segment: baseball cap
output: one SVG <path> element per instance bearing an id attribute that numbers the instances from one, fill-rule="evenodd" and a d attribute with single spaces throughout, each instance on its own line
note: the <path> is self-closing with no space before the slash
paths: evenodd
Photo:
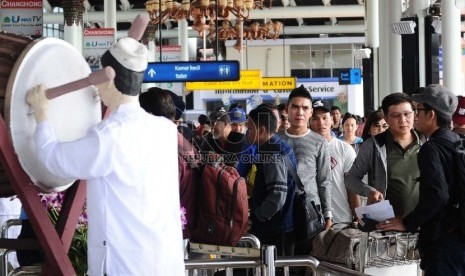
<path id="1" fill-rule="evenodd" d="M 453 122 L 460 125 L 464 125 L 465 123 L 465 97 L 461 96 L 458 96 L 458 104 L 455 112 L 452 117 Z"/>
<path id="2" fill-rule="evenodd" d="M 222 116 L 226 114 L 228 114 L 224 111 L 215 111 L 211 113 L 209 118 L 211 123 L 217 122 L 216 121 L 217 119 Z"/>
<path id="3" fill-rule="evenodd" d="M 321 110 L 325 112 L 326 113 L 330 112 L 330 108 L 326 107 L 320 100 L 318 100 L 313 103 L 313 110 L 316 111 Z"/>
<path id="4" fill-rule="evenodd" d="M 221 115 L 217 118 L 216 122 L 222 122 L 226 124 L 232 123 L 231 122 L 231 120 L 228 114 L 225 113 Z"/>
<path id="5" fill-rule="evenodd" d="M 230 118 L 231 122 L 236 123 L 244 123 L 246 120 L 246 115 L 245 110 L 239 107 L 237 107 L 232 109 L 228 112 L 228 114 Z"/>
<path id="6" fill-rule="evenodd" d="M 421 94 L 412 94 L 412 100 L 417 102 L 426 104 L 430 106 L 437 112 L 448 117 L 452 117 L 452 116 L 456 110 L 457 104 L 457 98 L 447 87 L 437 84 L 431 84 L 426 86 Z"/>
<path id="7" fill-rule="evenodd" d="M 169 93 L 171 97 L 176 108 L 176 111 L 175 120 L 180 120 L 183 113 L 186 107 L 186 105 L 180 96 L 177 95 L 173 92 L 169 90 L 167 90 Z"/>

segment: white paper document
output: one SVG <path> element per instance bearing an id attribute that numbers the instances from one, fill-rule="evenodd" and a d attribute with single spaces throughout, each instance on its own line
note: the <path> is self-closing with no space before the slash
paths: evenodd
<path id="1" fill-rule="evenodd" d="M 369 205 L 356 208 L 355 210 L 357 217 L 361 219 L 365 217 L 368 218 L 372 219 L 379 222 L 388 219 L 395 217 L 394 213 L 393 208 L 388 199 L 383 201 Z"/>

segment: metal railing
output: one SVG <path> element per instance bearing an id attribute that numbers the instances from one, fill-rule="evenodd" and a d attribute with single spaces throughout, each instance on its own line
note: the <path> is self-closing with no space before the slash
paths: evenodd
<path id="1" fill-rule="evenodd" d="M 256 257 L 260 256 L 260 243 L 259 239 L 255 236 L 250 234 L 247 234 L 242 237 L 238 243 L 238 246 L 233 247 L 229 246 L 213 245 L 209 244 L 205 244 L 190 242 L 189 245 L 189 252 L 193 253 L 208 254 L 214 254 L 223 256 L 236 257 Z"/>
<path id="2" fill-rule="evenodd" d="M 216 257 L 212 259 L 205 258 L 185 260 L 185 268 L 189 275 L 211 275 L 216 271 L 224 269 L 226 276 L 233 275 L 233 269 L 253 269 L 253 275 L 264 275 L 271 276 L 275 275 L 275 268 L 280 268 L 285 276 L 289 275 L 290 268 L 296 268 L 303 269 L 308 268 L 314 276 L 318 270 L 326 275 L 361 276 L 366 274 L 337 265 L 326 262 L 322 262 L 311 256 L 276 256 L 275 247 L 270 245 L 261 247 L 259 240 L 255 235 L 247 234 L 240 239 L 237 247 L 192 243 L 189 244 L 189 253 L 211 254 Z"/>
<path id="3" fill-rule="evenodd" d="M 8 255 L 9 253 L 14 251 L 15 250 L 7 249 L 0 249 L 0 272 L 2 276 L 4 276 L 8 275 L 9 271 L 8 270 Z M 2 239 L 7 238 L 8 238 L 8 232 L 10 228 L 11 227 L 16 226 L 20 226 L 23 222 L 19 219 L 10 219 L 6 221 L 5 221 L 1 227 L 1 232 L 0 234 Z"/>
<path id="4" fill-rule="evenodd" d="M 260 275 L 267 276 L 275 276 L 275 267 L 280 267 L 284 268 L 284 275 L 289 275 L 289 267 L 308 267 L 314 275 L 319 264 L 318 260 L 310 256 L 302 257 L 304 256 L 280 257 L 276 257 L 275 254 L 276 250 L 274 245 L 262 246 L 261 253 L 262 251 L 261 257 L 243 257 L 237 258 L 215 259 L 201 259 L 185 260 L 185 269 L 188 271 L 195 270 L 208 269 L 212 270 L 217 269 L 226 269 L 226 276 L 233 276 L 232 268 L 261 268 L 255 271 L 261 271 Z"/>
<path id="5" fill-rule="evenodd" d="M 242 269 L 254 269 L 254 275 L 271 276 L 275 276 L 275 268 L 282 268 L 284 276 L 289 276 L 290 269 L 298 267 L 299 269 L 306 268 L 314 275 L 320 272 L 331 275 L 344 276 L 365 276 L 366 274 L 340 266 L 325 262 L 320 262 L 315 258 L 311 256 L 288 256 L 286 257 L 276 256 L 275 246 L 271 245 L 264 245 L 260 251 L 260 256 L 248 257 L 221 258 L 217 259 L 197 259 L 185 260 L 185 268 L 189 275 L 197 271 L 214 271 L 224 269 L 226 276 L 233 276 L 233 269 L 241 268 Z"/>

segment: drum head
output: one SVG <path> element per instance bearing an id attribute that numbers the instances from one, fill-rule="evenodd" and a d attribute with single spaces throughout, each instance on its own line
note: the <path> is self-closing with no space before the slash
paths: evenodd
<path id="1" fill-rule="evenodd" d="M 26 94 L 33 87 L 40 84 L 44 84 L 49 88 L 59 86 L 88 76 L 91 71 L 83 56 L 68 43 L 62 40 L 54 38 L 45 38 L 33 42 L 24 50 L 16 62 L 9 79 L 6 91 L 5 108 L 5 118 L 16 154 L 22 167 L 36 185 L 46 191 L 54 191 L 63 190 L 70 186 L 75 180 L 58 177 L 49 172 L 38 159 L 32 137 L 36 127 L 36 123 L 31 109 L 26 101 Z M 101 107 L 95 86 L 91 86 L 72 92 L 50 100 L 49 107 L 49 119 L 55 133 L 60 141 L 68 141 L 77 139 L 85 135 L 88 128 L 101 120 Z"/>

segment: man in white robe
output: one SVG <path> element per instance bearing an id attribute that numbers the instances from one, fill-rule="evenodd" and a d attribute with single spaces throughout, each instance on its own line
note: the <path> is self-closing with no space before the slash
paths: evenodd
<path id="1" fill-rule="evenodd" d="M 27 95 L 27 101 L 32 107 L 37 124 L 34 136 L 38 157 L 52 173 L 65 178 L 87 179 L 88 235 L 88 275 L 145 275 L 149 276 L 184 275 L 180 206 L 178 187 L 177 132 L 176 126 L 168 119 L 154 116 L 145 112 L 139 105 L 138 97 L 147 63 L 147 48 L 132 38 L 122 38 L 102 56 L 102 66 L 112 66 L 116 73 L 116 79 L 96 86 L 101 99 L 111 112 L 109 116 L 100 123 L 90 128 L 85 136 L 74 141 L 66 142 L 58 141 L 48 120 L 48 101 L 45 95 L 46 87 L 42 85 L 33 88 Z"/>

